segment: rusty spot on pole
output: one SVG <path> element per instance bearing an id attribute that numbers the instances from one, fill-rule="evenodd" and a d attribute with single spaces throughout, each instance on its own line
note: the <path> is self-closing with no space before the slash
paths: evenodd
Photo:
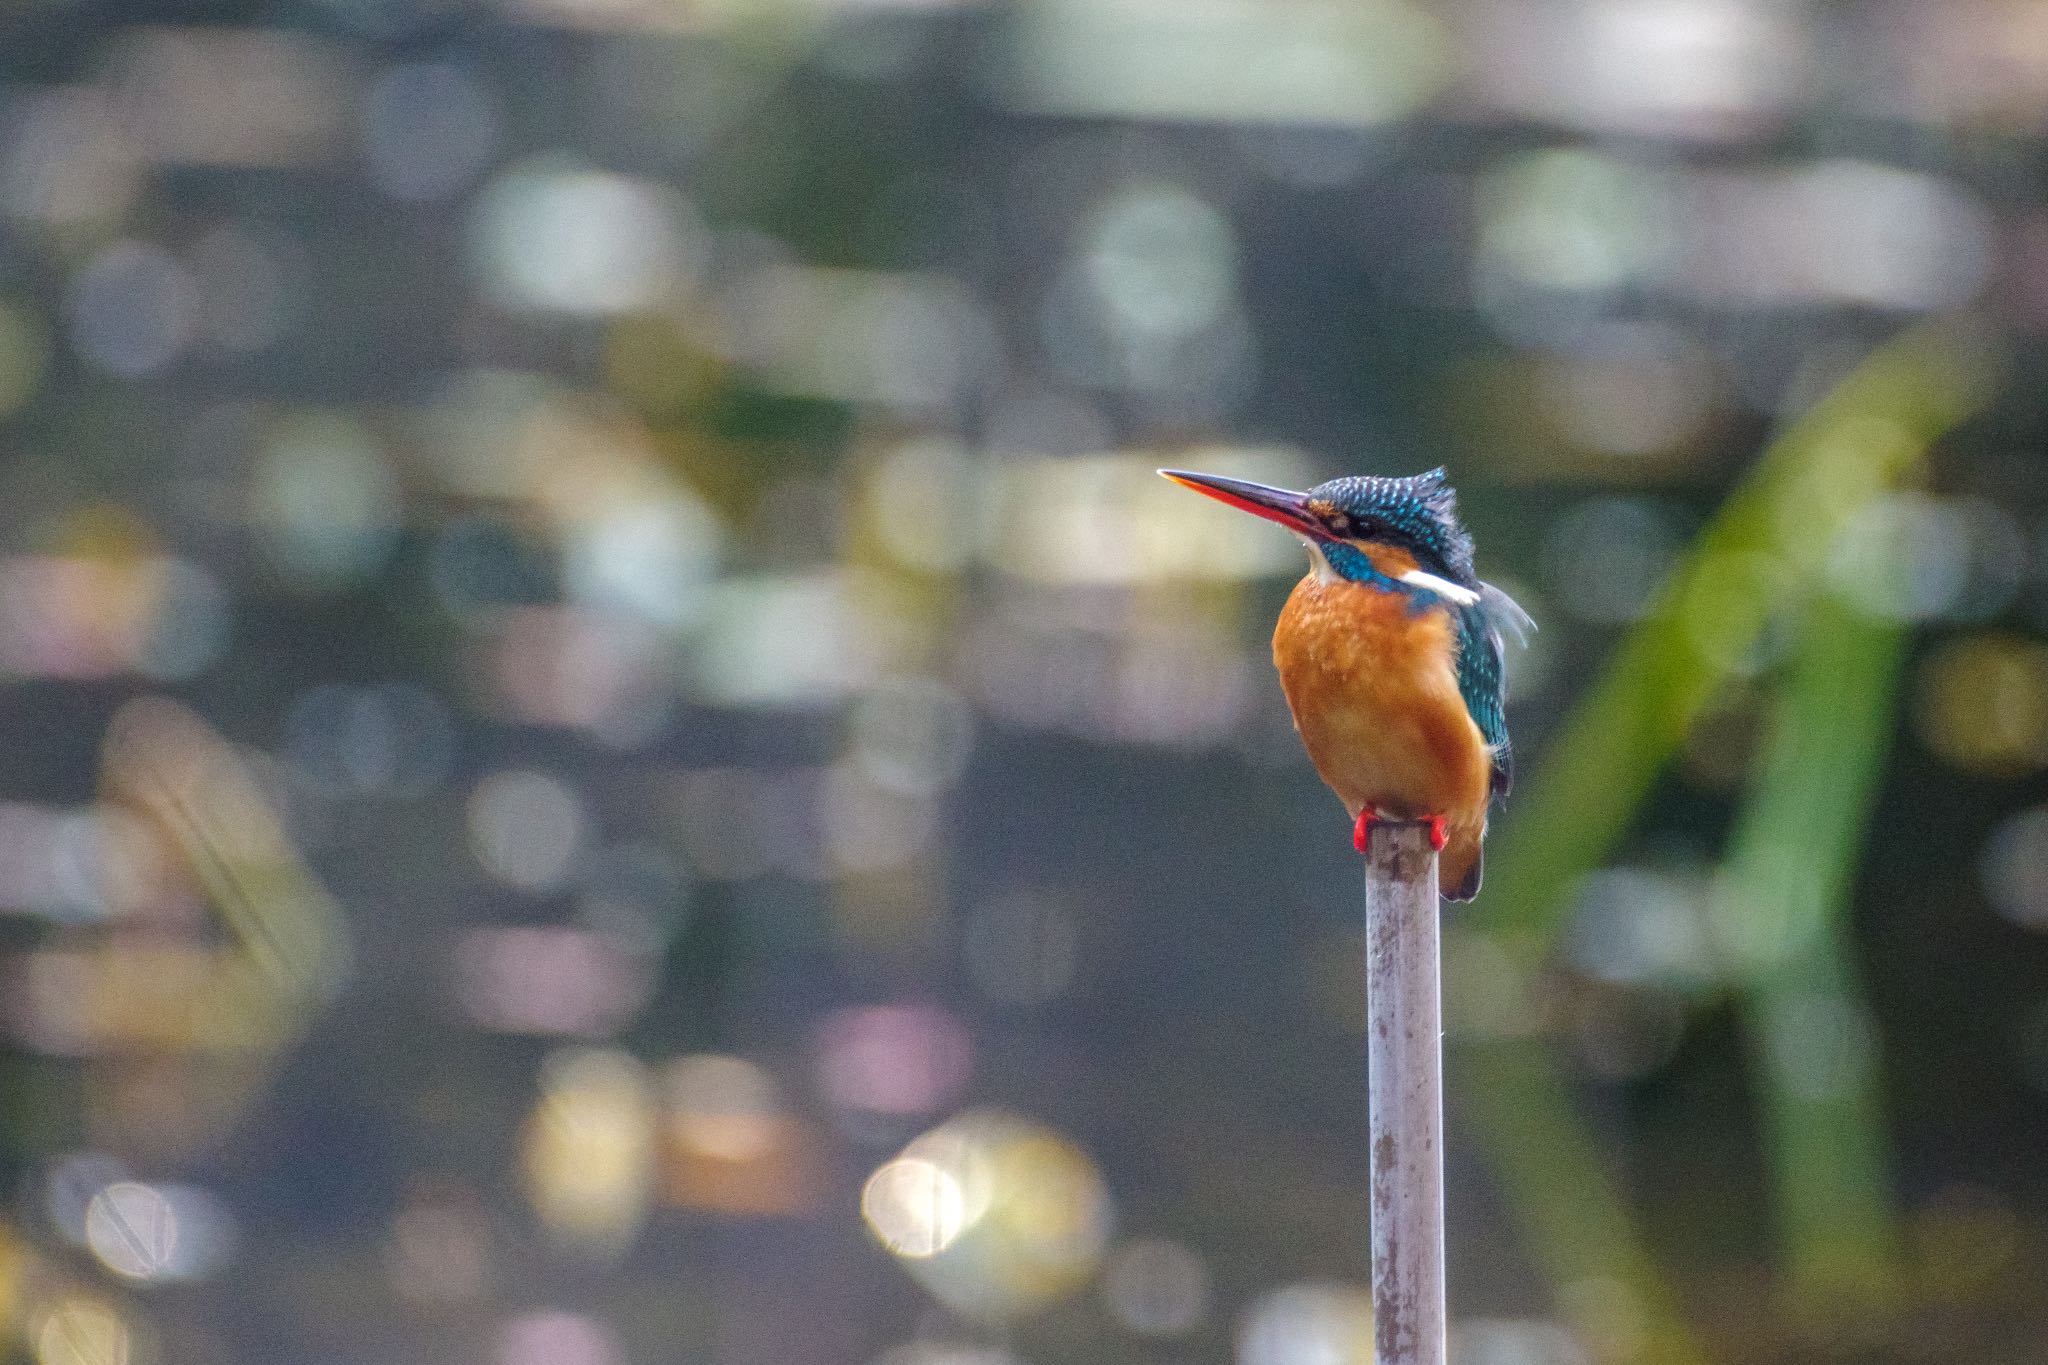
<path id="1" fill-rule="evenodd" d="M 1375 1295 L 1375 1338 L 1376 1352 L 1382 1365 L 1412 1357 L 1412 1352 L 1404 1357 L 1404 1347 L 1410 1334 L 1407 1328 L 1408 1307 L 1404 1295 L 1397 1291 Z M 1392 1278 L 1391 1271 L 1376 1261 L 1375 1278 Z M 1390 1263 L 1399 1261 L 1398 1251 L 1391 1245 L 1386 1260 Z"/>

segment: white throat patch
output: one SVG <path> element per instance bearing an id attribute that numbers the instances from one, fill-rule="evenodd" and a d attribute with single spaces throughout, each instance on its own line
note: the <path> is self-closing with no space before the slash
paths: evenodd
<path id="1" fill-rule="evenodd" d="M 1340 576 L 1330 564 L 1318 542 L 1308 536 L 1296 533 L 1297 538 L 1308 550 L 1311 561 L 1311 569 L 1318 584 L 1326 586 L 1338 580 Z"/>

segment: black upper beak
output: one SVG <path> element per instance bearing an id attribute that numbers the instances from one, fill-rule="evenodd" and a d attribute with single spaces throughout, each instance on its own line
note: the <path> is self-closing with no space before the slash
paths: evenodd
<path id="1" fill-rule="evenodd" d="M 1301 534 L 1328 537 L 1319 519 L 1310 509 L 1307 494 L 1246 481 L 1206 474 L 1160 468 L 1158 473 L 1167 479 L 1230 505 L 1281 524 Z"/>

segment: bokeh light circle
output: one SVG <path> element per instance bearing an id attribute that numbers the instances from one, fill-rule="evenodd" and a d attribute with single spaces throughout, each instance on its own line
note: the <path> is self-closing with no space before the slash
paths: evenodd
<path id="1" fill-rule="evenodd" d="M 510 885 L 532 890 L 549 890 L 564 884 L 571 875 L 587 836 L 587 816 L 580 796 L 561 779 L 535 770 L 510 768 L 487 776 L 473 788 L 467 805 L 471 847 L 487 871 Z"/>
<path id="2" fill-rule="evenodd" d="M 883 1164 L 863 1184 L 861 1211 L 876 1239 L 894 1254 L 912 1259 L 934 1256 L 952 1245 L 967 1225 L 967 1200 L 958 1177 L 934 1161 L 916 1157 L 902 1157 Z"/>

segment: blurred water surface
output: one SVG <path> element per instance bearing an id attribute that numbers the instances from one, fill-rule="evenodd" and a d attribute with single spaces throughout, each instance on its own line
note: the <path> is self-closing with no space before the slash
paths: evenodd
<path id="1" fill-rule="evenodd" d="M 1369 1363 L 1358 877 L 1341 814 L 1301 758 L 1266 657 L 1266 632 L 1302 557 L 1284 535 L 1153 479 L 1163 462 L 1281 483 L 1448 465 L 1491 577 L 1542 622 L 1509 676 L 1520 776 L 1479 900 L 1447 923 L 1453 1356 L 1462 1365 L 1826 1361 L 2048 1362 L 2048 941 L 2048 402 L 2039 379 L 2048 308 L 2048 4 L 2028 0 L 279 0 L 278 4 L 0 0 L 0 1182 L 0 1349 L 40 1365 L 489 1362 L 493 1365 L 1014 1365 L 1077 1361 Z"/>

